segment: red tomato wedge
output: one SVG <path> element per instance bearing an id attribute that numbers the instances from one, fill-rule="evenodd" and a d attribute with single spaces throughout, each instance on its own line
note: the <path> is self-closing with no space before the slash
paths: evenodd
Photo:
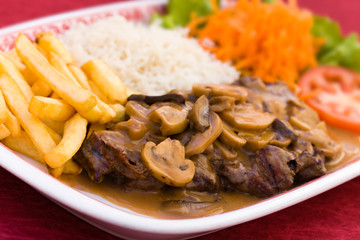
<path id="1" fill-rule="evenodd" d="M 304 74 L 299 81 L 299 85 L 301 89 L 301 98 L 305 100 L 309 105 L 317 111 L 321 119 L 331 125 L 351 131 L 360 134 L 360 74 L 351 71 L 341 67 L 329 66 L 320 66 L 309 71 Z"/>

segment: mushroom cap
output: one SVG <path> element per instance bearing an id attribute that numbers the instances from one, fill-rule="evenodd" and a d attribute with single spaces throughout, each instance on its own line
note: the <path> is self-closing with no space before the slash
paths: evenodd
<path id="1" fill-rule="evenodd" d="M 223 130 L 220 136 L 220 140 L 224 143 L 231 147 L 239 149 L 240 148 L 246 143 L 246 139 L 236 134 L 233 130 L 227 123 L 223 122 Z"/>
<path id="2" fill-rule="evenodd" d="M 241 129 L 252 130 L 262 130 L 266 128 L 274 121 L 275 117 L 274 115 L 256 110 L 251 104 L 244 104 L 240 105 L 236 105 L 232 110 L 226 111 L 220 113 L 221 118 L 225 120 L 232 126 L 237 130 Z"/>
<path id="3" fill-rule="evenodd" d="M 190 126 L 194 129 L 201 132 L 205 131 L 205 129 L 209 127 L 210 123 L 209 122 L 209 102 L 206 96 L 202 94 L 202 96 L 198 98 L 189 114 Z"/>
<path id="4" fill-rule="evenodd" d="M 192 180 L 194 176 L 195 172 L 195 167 L 192 161 L 188 159 L 185 159 L 185 150 L 183 145 L 178 140 L 174 140 L 167 138 L 156 146 L 156 144 L 152 142 L 147 142 L 144 147 L 141 154 L 143 162 L 149 169 L 154 177 L 160 181 L 166 184 L 179 187 L 184 186 Z"/>
<path id="5" fill-rule="evenodd" d="M 203 153 L 207 147 L 211 145 L 219 136 L 222 133 L 223 127 L 222 121 L 218 115 L 214 112 L 210 111 L 210 126 L 203 132 L 198 132 L 191 140 L 186 146 L 186 156 L 189 157 L 196 154 Z"/>
<path id="6" fill-rule="evenodd" d="M 211 84 L 195 83 L 197 84 L 193 84 L 193 94 L 198 97 L 202 95 L 208 96 L 228 96 L 233 97 L 236 101 L 240 102 L 244 102 L 247 98 L 248 94 L 246 88 L 240 86 L 230 85 Z"/>
<path id="7" fill-rule="evenodd" d="M 179 107 L 173 106 L 161 106 L 152 112 L 150 116 L 150 120 L 154 122 L 160 122 L 160 130 L 163 136 L 167 136 L 177 134 L 182 132 L 186 129 L 188 125 L 188 122 L 187 118 L 188 112 L 184 109 Z"/>

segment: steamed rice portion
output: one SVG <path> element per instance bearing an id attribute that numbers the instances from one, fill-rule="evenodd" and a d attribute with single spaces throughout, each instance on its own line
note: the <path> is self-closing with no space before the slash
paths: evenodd
<path id="1" fill-rule="evenodd" d="M 81 65 L 94 58 L 100 58 L 110 65 L 119 76 L 127 87 L 151 95 L 163 94 L 173 89 L 190 90 L 193 83 L 231 83 L 238 78 L 239 72 L 227 63 L 220 62 L 211 54 L 205 51 L 200 47 L 195 39 L 187 38 L 187 29 L 167 30 L 155 25 L 150 26 L 129 22 L 121 16 L 115 16 L 97 22 L 91 25 L 77 24 L 60 36 L 60 38 L 68 48 L 72 54 L 76 63 Z"/>

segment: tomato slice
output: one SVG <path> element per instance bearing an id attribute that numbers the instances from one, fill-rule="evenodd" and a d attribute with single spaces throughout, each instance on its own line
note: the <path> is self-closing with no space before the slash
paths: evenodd
<path id="1" fill-rule="evenodd" d="M 299 81 L 299 85 L 301 89 L 301 97 L 313 108 L 317 111 L 321 119 L 333 126 L 352 131 L 360 135 L 360 74 L 351 71 L 341 67 L 329 66 L 320 66 L 309 71 L 304 74 Z"/>

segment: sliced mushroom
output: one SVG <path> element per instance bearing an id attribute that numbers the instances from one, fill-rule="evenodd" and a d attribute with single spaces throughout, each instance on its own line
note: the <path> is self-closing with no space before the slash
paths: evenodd
<path id="1" fill-rule="evenodd" d="M 209 102 L 206 96 L 204 95 L 203 95 L 199 98 L 198 98 L 189 114 L 190 126 L 192 128 L 198 131 L 202 132 L 206 130 L 209 126 L 210 125 L 209 120 Z"/>
<path id="2" fill-rule="evenodd" d="M 141 154 L 143 162 L 149 169 L 154 177 L 168 185 L 175 186 L 179 187 L 184 186 L 192 180 L 194 176 L 195 172 L 195 167 L 192 161 L 185 158 L 185 150 L 183 145 L 177 140 L 172 140 L 168 138 L 156 146 L 154 142 L 147 142 L 144 147 Z"/>
<path id="3" fill-rule="evenodd" d="M 268 144 L 274 137 L 275 135 L 273 131 L 271 130 L 266 130 L 252 137 L 247 137 L 246 140 L 245 148 L 250 151 L 252 151 L 254 152 L 262 148 Z"/>
<path id="4" fill-rule="evenodd" d="M 127 121 L 125 121 L 117 123 L 114 128 L 116 130 L 120 130 L 126 132 L 130 139 L 133 140 L 137 140 L 143 137 L 149 129 L 150 127 L 149 125 L 142 121 L 140 121 L 135 118 L 131 118 Z"/>
<path id="5" fill-rule="evenodd" d="M 135 116 L 141 119 L 146 120 L 147 120 L 147 116 L 149 112 L 150 111 L 146 108 L 149 107 L 145 104 L 140 102 L 133 101 L 129 101 L 126 103 L 125 110 L 126 114 L 130 116 L 130 117 Z"/>
<path id="6" fill-rule="evenodd" d="M 150 121 L 157 122 L 161 123 L 160 130 L 163 136 L 167 136 L 181 133 L 182 132 L 187 128 L 188 124 L 187 116 L 188 112 L 182 109 L 177 108 L 174 106 L 162 106 L 153 111 L 150 116 Z"/>
<path id="7" fill-rule="evenodd" d="M 320 122 L 315 128 L 309 131 L 303 132 L 300 133 L 300 137 L 301 137 L 305 140 L 310 142 L 318 149 L 323 151 L 325 156 L 331 158 L 335 158 L 342 153 L 342 146 L 331 139 L 329 135 L 327 133 L 326 129 L 324 129 L 324 123 Z"/>
<path id="8" fill-rule="evenodd" d="M 320 121 L 317 113 L 306 105 L 304 105 L 301 107 L 296 106 L 292 104 L 290 108 L 290 116 L 289 121 L 293 126 L 298 128 L 302 130 L 310 130 L 316 126 Z"/>
<path id="9" fill-rule="evenodd" d="M 244 102 L 246 100 L 247 96 L 247 91 L 244 87 L 232 85 L 226 85 L 208 84 L 204 84 L 198 83 L 193 85 L 193 93 L 196 97 L 200 97 L 201 95 L 210 96 L 228 96 L 233 97 L 236 101 L 240 102 Z"/>
<path id="10" fill-rule="evenodd" d="M 209 101 L 210 105 L 210 110 L 216 112 L 220 112 L 231 109 L 234 105 L 235 103 L 235 99 L 234 97 L 226 96 L 214 96 L 216 97 L 212 97 Z"/>
<path id="11" fill-rule="evenodd" d="M 187 144 L 185 148 L 186 156 L 189 157 L 196 154 L 203 153 L 207 147 L 211 145 L 219 136 L 221 133 L 223 129 L 223 125 L 221 120 L 219 116 L 215 113 L 211 111 L 210 114 L 210 124 L 209 128 L 205 131 L 201 133 L 197 133 L 188 144 Z"/>
<path id="12" fill-rule="evenodd" d="M 149 105 L 159 102 L 173 102 L 179 104 L 183 104 L 185 103 L 185 99 L 183 95 L 175 93 L 169 93 L 164 95 L 158 96 L 151 96 L 139 94 L 133 94 L 128 97 L 128 101 L 138 101 L 143 102 Z"/>
<path id="13" fill-rule="evenodd" d="M 227 145 L 234 148 L 238 149 L 242 147 L 246 143 L 246 139 L 237 135 L 231 128 L 227 123 L 223 122 L 223 130 L 220 136 L 220 140 Z"/>
<path id="14" fill-rule="evenodd" d="M 241 105 L 236 105 L 233 109 L 229 111 L 225 111 L 220 113 L 220 117 L 226 121 L 231 125 L 237 130 L 245 129 L 250 130 L 261 130 L 267 128 L 274 120 L 276 116 L 256 110 L 251 104 L 243 104 Z"/>

